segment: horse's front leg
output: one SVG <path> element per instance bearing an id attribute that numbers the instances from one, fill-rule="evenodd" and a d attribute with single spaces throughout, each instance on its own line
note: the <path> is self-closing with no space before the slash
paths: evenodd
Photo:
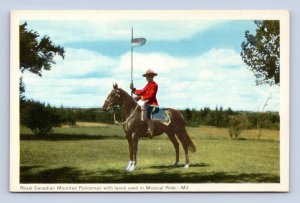
<path id="1" fill-rule="evenodd" d="M 137 155 L 138 145 L 138 141 L 139 137 L 138 137 L 137 133 L 133 132 L 132 135 L 132 137 L 131 142 L 132 140 L 131 148 L 133 157 L 133 161 L 130 168 L 127 170 L 131 171 L 134 171 L 135 169 L 135 167 L 137 163 Z"/>
<path id="2" fill-rule="evenodd" d="M 132 142 L 132 137 L 130 133 L 127 133 L 126 136 L 128 142 L 129 148 L 129 159 L 128 164 L 125 170 L 128 171 L 132 165 L 133 163 L 134 158 L 133 160 Z"/>

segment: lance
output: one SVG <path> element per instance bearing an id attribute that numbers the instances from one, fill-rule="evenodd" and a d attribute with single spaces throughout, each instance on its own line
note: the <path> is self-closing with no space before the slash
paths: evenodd
<path id="1" fill-rule="evenodd" d="M 133 49 L 134 47 L 138 47 L 142 46 L 146 43 L 146 39 L 144 38 L 133 38 L 133 28 L 132 26 L 131 33 L 131 83 L 133 83 Z"/>
<path id="2" fill-rule="evenodd" d="M 133 48 L 132 44 L 133 40 L 133 28 L 132 26 L 131 33 L 131 83 L 133 86 Z M 133 92 L 131 90 L 131 98 L 133 96 Z"/>

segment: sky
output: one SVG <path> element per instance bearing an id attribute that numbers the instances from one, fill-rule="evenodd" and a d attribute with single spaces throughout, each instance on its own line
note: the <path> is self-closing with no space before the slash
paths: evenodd
<path id="1" fill-rule="evenodd" d="M 101 107 L 112 88 L 112 84 L 116 82 L 121 88 L 129 92 L 130 76 L 130 49 L 131 27 L 133 27 L 134 37 L 145 37 L 147 41 L 144 46 L 134 48 L 133 59 L 133 73 L 134 85 L 139 89 L 143 88 L 146 84 L 145 78 L 141 75 L 151 68 L 159 74 L 155 79 L 159 87 L 157 97 L 160 106 L 179 109 L 192 108 L 198 109 L 208 107 L 213 109 L 217 107 L 230 108 L 237 110 L 255 111 L 261 110 L 265 100 L 271 95 L 265 111 L 279 111 L 279 86 L 256 86 L 254 75 L 243 62 L 240 55 L 241 49 L 241 43 L 245 40 L 244 36 L 245 30 L 255 33 L 255 23 L 251 20 L 225 20 L 221 21 L 211 20 L 133 20 L 98 21 L 46 20 L 25 20 L 28 24 L 28 28 L 37 31 L 41 36 L 48 35 L 56 45 L 64 46 L 66 52 L 64 61 L 61 57 L 55 57 L 56 62 L 50 71 L 43 71 L 42 78 L 29 72 L 24 72 L 23 76 L 26 88 L 25 97 L 41 101 L 56 106 L 89 108 L 87 107 Z"/>

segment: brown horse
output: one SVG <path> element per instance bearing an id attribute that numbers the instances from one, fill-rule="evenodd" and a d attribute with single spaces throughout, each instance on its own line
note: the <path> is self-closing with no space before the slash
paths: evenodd
<path id="1" fill-rule="evenodd" d="M 120 88 L 115 83 L 112 90 L 109 94 L 104 103 L 102 109 L 106 111 L 112 110 L 114 106 L 120 106 L 122 118 L 124 119 L 123 126 L 129 146 L 130 155 L 129 158 L 129 162 L 126 168 L 127 171 L 133 171 L 137 163 L 137 156 L 138 142 L 141 137 L 147 137 L 146 133 L 148 129 L 147 125 L 147 121 L 141 121 L 141 108 L 133 98 L 125 91 Z M 173 144 L 175 149 L 176 154 L 176 158 L 174 166 L 178 166 L 179 162 L 179 144 L 175 136 L 175 133 L 180 141 L 182 145 L 185 152 L 186 163 L 184 167 L 189 169 L 189 158 L 188 151 L 195 152 L 196 148 L 186 131 L 183 117 L 176 109 L 167 108 L 166 110 L 170 117 L 171 121 L 169 125 L 166 125 L 159 121 L 153 121 L 153 136 L 157 136 L 166 133 Z"/>

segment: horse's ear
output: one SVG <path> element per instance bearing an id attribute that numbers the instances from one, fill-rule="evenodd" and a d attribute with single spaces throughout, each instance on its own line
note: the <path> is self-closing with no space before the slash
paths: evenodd
<path id="1" fill-rule="evenodd" d="M 116 91 L 118 88 L 118 86 L 116 82 L 114 85 L 113 83 L 113 87 Z"/>

